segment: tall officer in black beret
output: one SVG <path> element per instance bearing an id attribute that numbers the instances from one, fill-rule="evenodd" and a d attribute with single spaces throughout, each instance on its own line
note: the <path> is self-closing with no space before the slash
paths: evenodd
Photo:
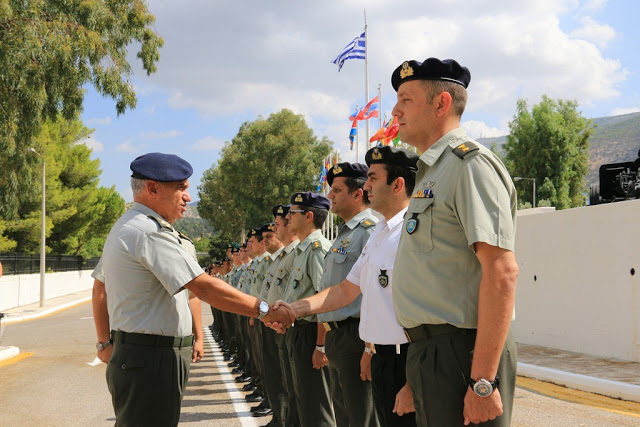
<path id="1" fill-rule="evenodd" d="M 418 425 L 459 426 L 471 423 L 494 426 L 510 425 L 515 384 L 516 348 L 509 329 L 514 309 L 515 291 L 518 268 L 514 253 L 516 210 L 516 192 L 508 171 L 494 153 L 468 137 L 459 123 L 467 101 L 467 88 L 471 78 L 469 70 L 452 59 L 429 58 L 423 62 L 405 61 L 392 74 L 392 85 L 397 91 L 397 102 L 391 114 L 398 118 L 400 139 L 421 151 L 415 187 L 405 219 L 395 263 L 392 294 L 397 318 L 410 340 L 407 362 L 407 378 L 413 391 Z"/>
<path id="2" fill-rule="evenodd" d="M 349 305 L 330 312 L 318 314 L 317 318 L 326 331 L 325 346 L 331 380 L 331 391 L 337 424 L 347 426 L 379 426 L 371 388 L 371 355 L 365 352 L 365 346 L 358 333 L 360 317 L 361 296 Z M 344 222 L 339 228 L 339 232 L 325 257 L 323 274 L 320 283 L 320 290 L 335 286 L 344 280 L 361 253 L 378 220 L 373 214 L 370 208 L 367 193 L 363 188 L 367 179 L 368 166 L 360 163 L 343 162 L 335 165 L 327 172 L 327 180 L 330 190 L 327 196 L 331 201 L 331 211 L 340 217 Z"/>
<path id="3" fill-rule="evenodd" d="M 200 356 L 193 353 L 194 335 L 201 336 L 189 310 L 190 293 L 219 308 L 266 321 L 280 319 L 291 322 L 294 316 L 284 310 L 271 310 L 266 302 L 244 294 L 222 281 L 208 276 L 198 264 L 193 243 L 173 228 L 174 222 L 182 216 L 190 199 L 188 178 L 193 174 L 189 163 L 175 155 L 151 153 L 139 157 L 131 163 L 134 204 L 113 226 L 106 240 L 101 259 L 94 272 L 93 311 L 98 340 L 98 357 L 107 365 L 106 376 L 118 425 L 178 425 L 181 402 L 188 378 L 190 363 Z"/>

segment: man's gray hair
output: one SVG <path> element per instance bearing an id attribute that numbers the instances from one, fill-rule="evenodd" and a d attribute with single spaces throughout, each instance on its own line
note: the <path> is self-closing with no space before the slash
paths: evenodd
<path id="1" fill-rule="evenodd" d="M 138 195 L 145 187 L 146 183 L 149 180 L 132 177 L 131 180 L 131 187 L 133 194 L 134 197 Z"/>

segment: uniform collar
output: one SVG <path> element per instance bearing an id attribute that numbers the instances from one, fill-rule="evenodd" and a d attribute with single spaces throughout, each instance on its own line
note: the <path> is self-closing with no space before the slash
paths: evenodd
<path id="1" fill-rule="evenodd" d="M 420 160 L 429 166 L 432 166 L 441 156 L 449 145 L 455 140 L 466 137 L 466 132 L 461 128 L 459 127 L 450 131 L 439 139 L 436 143 L 429 148 L 420 156 Z"/>
<path id="2" fill-rule="evenodd" d="M 299 239 L 295 239 L 295 240 L 291 242 L 288 246 L 284 248 L 284 252 L 285 252 L 288 254 L 299 245 L 300 242 Z"/>
<path id="3" fill-rule="evenodd" d="M 260 255 L 256 258 L 257 262 L 260 262 L 264 260 L 268 254 L 269 253 L 265 251 L 264 253 Z"/>
<path id="4" fill-rule="evenodd" d="M 134 201 L 131 208 L 147 216 L 151 216 L 155 218 L 160 222 L 162 226 L 168 228 L 173 229 L 173 226 L 169 223 L 159 214 L 152 209 L 145 205 L 141 203 Z"/>
<path id="5" fill-rule="evenodd" d="M 357 214 L 347 222 L 343 225 L 345 225 L 351 229 L 353 229 L 363 220 L 372 216 L 372 212 L 370 208 L 367 208 Z"/>
<path id="6" fill-rule="evenodd" d="M 273 261 L 277 258 L 284 249 L 284 248 L 282 245 L 279 249 L 272 254 L 269 254 L 270 259 Z"/>
<path id="7" fill-rule="evenodd" d="M 300 252 L 304 252 L 311 243 L 318 240 L 322 237 L 322 233 L 320 229 L 316 229 L 316 230 L 309 234 L 297 247 Z"/>
<path id="8" fill-rule="evenodd" d="M 392 229 L 403 222 L 404 216 L 408 209 L 408 207 L 405 207 L 387 222 L 389 229 Z"/>

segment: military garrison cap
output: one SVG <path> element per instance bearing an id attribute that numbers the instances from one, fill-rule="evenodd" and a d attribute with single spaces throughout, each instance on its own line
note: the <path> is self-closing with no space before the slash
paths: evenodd
<path id="1" fill-rule="evenodd" d="M 417 154 L 409 150 L 402 148 L 398 148 L 390 146 L 383 146 L 381 147 L 376 147 L 372 148 L 366 153 L 365 158 L 367 165 L 375 164 L 379 163 L 399 166 L 407 168 L 414 171 L 417 171 L 417 165 L 419 158 Z"/>
<path id="2" fill-rule="evenodd" d="M 260 233 L 270 232 L 274 232 L 274 223 L 269 223 L 264 225 L 259 229 Z"/>
<path id="3" fill-rule="evenodd" d="M 278 216 L 282 217 L 286 217 L 289 211 L 290 207 L 290 205 L 283 205 L 279 204 L 279 205 L 274 206 L 272 210 L 273 214 L 274 217 Z"/>
<path id="4" fill-rule="evenodd" d="M 187 180 L 193 173 L 192 166 L 185 160 L 175 155 L 171 154 L 157 153 L 147 153 L 136 158 L 130 165 L 132 172 L 132 177 L 134 178 L 151 180 L 161 182 L 173 182 Z"/>
<path id="5" fill-rule="evenodd" d="M 329 199 L 324 196 L 317 193 L 307 192 L 299 192 L 293 194 L 291 198 L 291 203 L 302 207 L 319 208 L 317 209 L 329 210 L 331 206 Z"/>
<path id="6" fill-rule="evenodd" d="M 456 61 L 452 59 L 441 60 L 432 57 L 427 59 L 423 62 L 419 62 L 414 60 L 405 61 L 393 72 L 391 80 L 393 88 L 397 91 L 400 85 L 405 82 L 413 80 L 437 80 L 448 81 L 462 85 L 465 89 L 469 85 L 471 77 L 468 68 L 462 66 Z"/>
<path id="7" fill-rule="evenodd" d="M 354 163 L 344 162 L 334 165 L 327 173 L 327 181 L 330 187 L 331 186 L 335 177 L 345 177 L 360 178 L 366 180 L 367 178 L 368 167 L 366 165 L 359 163 Z"/>

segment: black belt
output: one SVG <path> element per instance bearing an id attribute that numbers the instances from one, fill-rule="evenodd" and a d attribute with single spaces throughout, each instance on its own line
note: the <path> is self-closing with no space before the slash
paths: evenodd
<path id="1" fill-rule="evenodd" d="M 316 324 L 316 322 L 311 322 L 306 320 L 300 319 L 296 319 L 293 326 L 303 326 L 307 325 Z"/>
<path id="2" fill-rule="evenodd" d="M 323 322 L 323 325 L 327 331 L 336 330 L 349 324 L 357 321 L 358 323 L 361 319 L 357 318 L 350 317 L 346 319 L 341 321 Z"/>
<path id="3" fill-rule="evenodd" d="M 438 324 L 434 325 L 428 324 L 424 324 L 416 327 L 407 329 L 403 328 L 405 335 L 410 342 L 412 342 L 423 339 L 428 339 L 437 335 L 454 334 L 475 334 L 477 330 L 475 329 L 465 329 L 456 327 L 450 324 Z"/>
<path id="4" fill-rule="evenodd" d="M 409 343 L 403 343 L 405 344 L 393 345 L 372 344 L 372 349 L 374 354 L 394 354 L 398 355 L 407 350 Z"/>
<path id="5" fill-rule="evenodd" d="M 149 334 L 131 333 L 120 331 L 111 331 L 111 340 L 115 343 L 124 343 L 144 346 L 163 347 L 187 347 L 193 345 L 194 337 L 193 335 L 182 337 L 175 337 Z"/>

